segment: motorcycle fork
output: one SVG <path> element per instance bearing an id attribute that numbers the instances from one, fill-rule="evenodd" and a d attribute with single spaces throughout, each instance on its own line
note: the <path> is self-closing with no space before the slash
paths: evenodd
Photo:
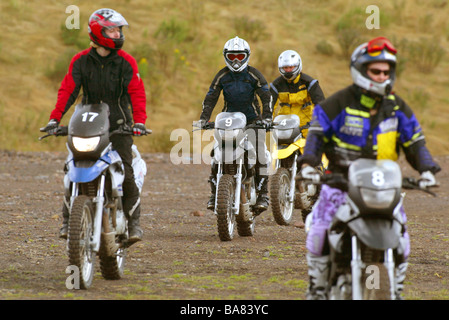
<path id="1" fill-rule="evenodd" d="M 91 241 L 92 250 L 95 252 L 98 252 L 100 247 L 100 240 L 102 228 L 103 210 L 105 198 L 104 197 L 105 176 L 103 173 L 100 177 L 98 184 L 97 195 L 93 199 L 95 206 L 95 212 L 93 229 L 93 233 Z"/>
<path id="2" fill-rule="evenodd" d="M 362 272 L 364 265 L 361 258 L 361 250 L 357 236 L 353 235 L 351 239 L 351 248 L 352 256 L 351 260 L 352 286 L 352 290 L 353 300 L 362 300 L 362 290 L 361 286 Z"/>
<path id="3" fill-rule="evenodd" d="M 395 274 L 395 264 L 393 256 L 393 250 L 390 248 L 385 251 L 384 256 L 384 264 L 387 270 L 390 284 L 390 290 L 391 300 L 395 300 L 396 285 Z"/>
<path id="4" fill-rule="evenodd" d="M 240 205 L 240 198 L 242 186 L 242 171 L 243 159 L 239 159 L 239 163 L 237 166 L 237 171 L 235 175 L 234 176 L 236 184 L 235 187 L 235 199 L 232 210 L 236 217 L 239 213 Z"/>
<path id="5" fill-rule="evenodd" d="M 293 160 L 293 164 L 290 170 L 291 172 L 291 179 L 290 183 L 291 183 L 289 192 L 288 197 L 288 199 L 289 203 L 293 203 L 295 195 L 295 189 L 296 179 L 295 179 L 297 172 L 297 159 L 298 155 L 295 153 Z"/>

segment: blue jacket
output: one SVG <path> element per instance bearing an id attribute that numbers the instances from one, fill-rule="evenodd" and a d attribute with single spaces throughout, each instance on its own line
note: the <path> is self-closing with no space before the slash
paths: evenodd
<path id="1" fill-rule="evenodd" d="M 230 112 L 241 112 L 245 114 L 249 123 L 256 119 L 272 119 L 272 115 L 271 96 L 267 82 L 263 75 L 258 70 L 251 66 L 238 73 L 230 71 L 228 67 L 221 69 L 214 78 L 203 102 L 203 107 L 200 119 L 208 122 L 219 98 L 221 91 L 223 91 L 224 103 L 223 111 Z M 260 106 L 256 94 L 259 96 L 262 103 L 263 110 L 261 115 Z"/>
<path id="2" fill-rule="evenodd" d="M 410 107 L 397 95 L 391 94 L 387 97 L 381 97 L 373 98 L 363 93 L 359 87 L 353 85 L 341 90 L 315 106 L 312 123 L 308 135 L 305 149 L 301 162 L 315 166 L 320 163 L 321 155 L 324 152 L 328 158 L 330 170 L 345 170 L 353 160 L 358 158 L 385 159 L 397 160 L 401 148 L 404 152 L 407 160 L 413 168 L 421 173 L 428 170 L 435 173 L 441 169 L 433 160 L 425 144 L 425 138 L 418 122 Z M 376 115 L 370 117 L 370 111 L 374 108 L 379 108 Z"/>

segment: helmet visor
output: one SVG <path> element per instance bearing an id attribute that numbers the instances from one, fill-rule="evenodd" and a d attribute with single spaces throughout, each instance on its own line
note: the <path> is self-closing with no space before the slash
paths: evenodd
<path id="1" fill-rule="evenodd" d="M 246 59 L 247 55 L 248 54 L 244 53 L 238 52 L 240 53 L 226 53 L 226 58 L 231 61 L 234 61 L 236 59 L 240 61 L 242 61 Z"/>
<path id="2" fill-rule="evenodd" d="M 384 49 L 385 49 L 394 54 L 398 53 L 396 49 L 389 40 L 383 37 L 379 37 L 370 41 L 367 46 L 367 52 L 370 53 L 382 51 Z"/>

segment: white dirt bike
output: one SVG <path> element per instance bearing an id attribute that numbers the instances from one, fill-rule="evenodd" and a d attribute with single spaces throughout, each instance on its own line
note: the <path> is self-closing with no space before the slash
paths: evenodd
<path id="1" fill-rule="evenodd" d="M 256 169 L 255 170 L 256 158 L 256 149 L 248 135 L 259 129 L 266 129 L 262 126 L 256 125 L 247 125 L 246 118 L 244 114 L 240 112 L 221 112 L 216 117 L 215 122 L 209 122 L 201 129 L 214 129 L 214 142 L 213 157 L 211 165 L 217 166 L 217 177 L 216 200 L 214 213 L 217 217 L 218 232 L 220 240 L 225 241 L 229 241 L 233 239 L 236 225 L 239 236 L 253 236 L 255 228 L 255 218 L 257 215 L 256 208 L 254 208 L 257 198 L 257 193 L 255 181 Z"/>
<path id="2" fill-rule="evenodd" d="M 345 203 L 339 207 L 329 228 L 327 234 L 330 253 L 331 265 L 328 277 L 328 297 L 332 300 L 396 300 L 396 291 L 395 270 L 400 262 L 403 249 L 403 231 L 405 226 L 400 209 L 404 200 L 405 193 L 401 193 L 402 188 L 415 189 L 434 194 L 430 190 L 419 188 L 419 182 L 412 178 L 402 178 L 400 167 L 395 161 L 388 160 L 358 159 L 351 164 L 347 176 L 339 173 L 326 174 L 320 177 L 318 184 L 325 183 L 331 186 L 338 186 L 347 191 Z M 313 212 L 307 217 L 306 226 L 306 233 L 310 228 Z"/>

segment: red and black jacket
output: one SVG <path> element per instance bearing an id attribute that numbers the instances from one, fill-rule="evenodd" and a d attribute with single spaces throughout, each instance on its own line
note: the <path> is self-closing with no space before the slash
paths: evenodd
<path id="1" fill-rule="evenodd" d="M 131 127 L 135 123 L 141 123 L 145 124 L 147 118 L 146 111 L 146 97 L 143 83 L 139 75 L 137 64 L 134 58 L 123 50 L 112 51 L 107 57 L 101 57 L 94 48 L 89 48 L 75 55 L 72 59 L 68 72 L 61 83 L 55 108 L 50 115 L 50 119 L 60 120 L 73 104 L 78 96 L 81 88 L 83 89 L 82 104 L 94 104 L 104 102 L 108 104 L 110 108 L 110 125 L 112 131 L 118 127 L 117 121 L 122 120 Z"/>

